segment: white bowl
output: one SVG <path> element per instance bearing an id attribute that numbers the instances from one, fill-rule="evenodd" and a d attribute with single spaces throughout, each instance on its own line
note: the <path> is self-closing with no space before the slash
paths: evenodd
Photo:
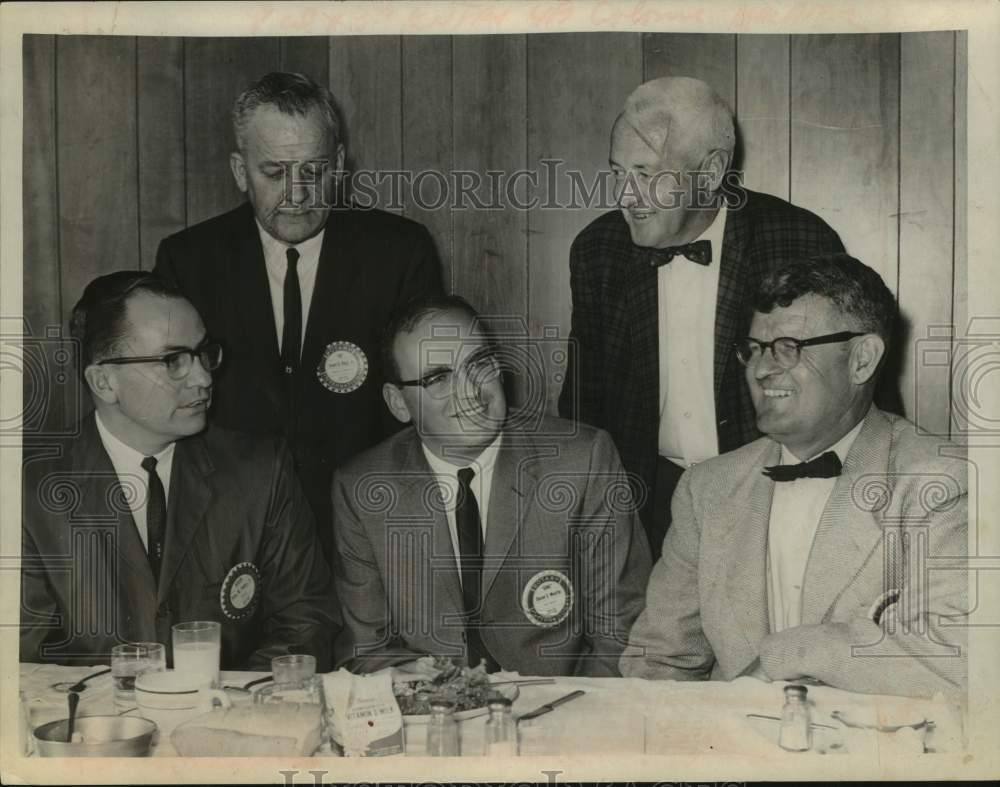
<path id="1" fill-rule="evenodd" d="M 172 671 L 148 672 L 137 677 L 135 684 L 136 703 L 141 707 L 166 710 L 182 710 L 202 707 L 205 703 L 205 693 L 211 691 L 212 676 L 202 673 Z"/>

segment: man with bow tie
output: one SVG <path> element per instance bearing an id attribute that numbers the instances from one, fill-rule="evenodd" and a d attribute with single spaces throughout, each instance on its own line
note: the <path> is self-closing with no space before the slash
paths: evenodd
<path id="1" fill-rule="evenodd" d="M 853 691 L 921 696 L 962 689 L 966 683 L 966 639 L 961 617 L 967 612 L 967 471 L 962 449 L 948 441 L 917 435 L 915 425 L 872 404 L 877 376 L 892 332 L 895 300 L 877 273 L 846 254 L 832 254 L 788 265 L 770 274 L 759 288 L 749 333 L 733 348 L 743 366 L 763 437 L 739 449 L 701 463 L 683 475 L 673 499 L 673 521 L 647 590 L 647 606 L 633 628 L 620 664 L 624 675 L 666 679 L 732 679 L 745 674 L 776 680 L 812 679 Z"/>
<path id="2" fill-rule="evenodd" d="M 559 413 L 609 431 L 630 474 L 655 559 L 670 521 L 670 498 L 683 469 L 758 438 L 750 397 L 731 343 L 744 334 L 750 318 L 749 292 L 770 269 L 781 262 L 814 254 L 844 250 L 836 233 L 819 218 L 776 197 L 745 190 L 730 182 L 735 136 L 732 113 L 708 85 L 692 78 L 659 78 L 641 85 L 629 97 L 611 133 L 610 164 L 616 178 L 615 193 L 620 209 L 600 216 L 579 234 L 571 247 L 570 266 L 573 307 L 569 362 L 559 404 Z"/>

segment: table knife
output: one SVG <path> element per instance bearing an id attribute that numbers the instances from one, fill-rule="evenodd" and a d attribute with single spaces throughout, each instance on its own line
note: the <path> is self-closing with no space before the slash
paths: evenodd
<path id="1" fill-rule="evenodd" d="M 558 706 L 584 695 L 585 691 L 581 690 L 577 690 L 548 703 L 544 704 L 533 710 L 519 717 L 518 722 L 535 718 L 551 711 Z"/>

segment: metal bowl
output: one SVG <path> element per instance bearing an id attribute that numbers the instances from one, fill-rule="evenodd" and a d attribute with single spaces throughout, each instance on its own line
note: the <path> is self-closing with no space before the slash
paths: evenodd
<path id="1" fill-rule="evenodd" d="M 34 737 L 39 755 L 45 757 L 136 757 L 149 756 L 153 736 L 157 729 L 156 723 L 144 718 L 124 716 L 88 716 L 77 718 L 74 725 L 74 736 L 78 731 L 82 737 L 82 742 L 71 743 L 66 741 L 68 718 L 47 723 L 34 730 Z"/>

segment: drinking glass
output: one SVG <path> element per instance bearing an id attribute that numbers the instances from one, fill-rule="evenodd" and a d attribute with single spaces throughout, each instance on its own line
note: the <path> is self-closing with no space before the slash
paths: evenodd
<path id="1" fill-rule="evenodd" d="M 176 672 L 202 673 L 211 677 L 213 688 L 219 688 L 219 677 L 221 650 L 221 623 L 213 621 L 194 621 L 176 624 L 172 627 L 173 641 L 173 665 Z"/>
<path id="2" fill-rule="evenodd" d="M 274 657 L 271 661 L 273 680 L 275 684 L 290 684 L 301 683 L 313 677 L 316 673 L 316 660 L 314 656 L 305 654 L 290 654 Z"/>
<path id="3" fill-rule="evenodd" d="M 148 672 L 164 671 L 166 667 L 165 649 L 162 644 L 153 642 L 139 642 L 116 645 L 111 650 L 111 663 L 115 710 L 119 712 L 135 707 L 135 681 L 138 676 Z"/>

